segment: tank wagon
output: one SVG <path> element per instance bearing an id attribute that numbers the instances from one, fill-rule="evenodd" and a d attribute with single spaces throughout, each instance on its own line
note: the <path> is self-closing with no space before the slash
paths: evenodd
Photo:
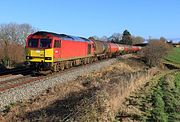
<path id="1" fill-rule="evenodd" d="M 83 64 L 87 64 L 95 61 L 101 59 L 113 57 L 120 55 L 123 52 L 129 53 L 132 52 L 136 52 L 140 50 L 140 47 L 134 46 L 121 45 L 112 43 L 104 42 L 99 40 L 87 39 L 82 37 L 70 36 L 71 35 L 53 33 L 51 32 L 39 31 L 28 36 L 26 40 L 26 60 L 30 65 L 30 67 L 34 70 L 38 71 L 43 71 L 50 70 L 55 72 L 58 71 L 63 70 L 66 68 Z"/>

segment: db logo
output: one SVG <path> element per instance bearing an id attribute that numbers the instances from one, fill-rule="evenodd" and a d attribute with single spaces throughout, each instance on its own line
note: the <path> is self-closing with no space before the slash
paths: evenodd
<path id="1" fill-rule="evenodd" d="M 58 53 L 60 52 L 57 50 L 55 50 L 56 55 Z"/>

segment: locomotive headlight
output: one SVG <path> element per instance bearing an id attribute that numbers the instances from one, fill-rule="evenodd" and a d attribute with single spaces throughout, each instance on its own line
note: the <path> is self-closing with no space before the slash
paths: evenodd
<path id="1" fill-rule="evenodd" d="M 49 57 L 45 57 L 45 60 L 51 60 L 53 58 Z"/>
<path id="2" fill-rule="evenodd" d="M 30 56 L 26 56 L 26 59 L 32 59 L 32 57 Z"/>
<path id="3" fill-rule="evenodd" d="M 26 56 L 26 59 L 30 59 L 30 57 L 28 56 Z"/>

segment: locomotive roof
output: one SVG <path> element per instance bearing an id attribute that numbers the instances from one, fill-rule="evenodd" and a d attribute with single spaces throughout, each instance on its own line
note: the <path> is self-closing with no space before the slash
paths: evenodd
<path id="1" fill-rule="evenodd" d="M 50 35 L 55 36 L 64 40 L 70 40 L 84 42 L 89 42 L 91 41 L 83 37 L 78 37 L 64 34 L 59 34 L 51 32 L 41 31 L 37 31 L 39 32 L 36 32 L 32 35 L 41 35 L 52 34 Z"/>

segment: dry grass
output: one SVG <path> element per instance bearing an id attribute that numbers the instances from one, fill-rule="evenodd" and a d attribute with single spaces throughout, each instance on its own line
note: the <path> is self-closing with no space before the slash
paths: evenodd
<path id="1" fill-rule="evenodd" d="M 24 103 L 15 103 L 15 105 L 11 106 L 11 109 L 7 112 L 1 113 L 0 121 L 12 121 L 24 119 L 25 115 L 25 113 L 31 113 L 31 112 L 40 110 L 49 106 L 50 105 L 51 105 L 57 100 L 65 99 L 70 93 L 79 92 L 85 88 L 80 84 L 80 83 L 72 81 L 71 81 L 67 83 L 58 84 L 60 85 L 53 87 L 55 88 L 50 88 L 45 91 L 40 95 L 38 96 L 23 102 Z M 42 115 L 43 111 L 42 110 L 42 113 L 40 112 Z M 27 117 L 26 115 L 27 119 L 30 119 Z M 39 114 L 38 116 L 40 116 Z"/>
<path id="2" fill-rule="evenodd" d="M 14 105 L 7 111 L 1 114 L 2 121 L 46 121 L 58 121 L 62 120 L 63 121 L 113 121 L 116 114 L 119 108 L 125 97 L 129 95 L 132 91 L 142 84 L 149 74 L 150 75 L 154 74 L 145 70 L 141 71 L 141 67 L 145 67 L 145 65 L 135 60 L 125 60 L 127 61 L 122 61 L 115 63 L 111 66 L 101 70 L 101 71 L 88 74 L 79 77 L 74 81 L 66 83 L 60 84 L 54 88 L 50 88 L 42 93 L 41 95 L 30 100 Z"/>
<path id="3" fill-rule="evenodd" d="M 144 80 L 146 80 L 150 78 L 150 75 L 146 72 L 141 72 L 141 71 L 137 73 L 130 73 L 120 77 L 112 78 L 108 83 L 102 84 L 100 88 L 95 91 L 93 91 L 90 97 L 83 99 L 83 101 L 80 101 L 81 103 L 77 110 L 76 111 L 77 115 L 75 116 L 74 116 L 73 120 L 80 121 L 113 121 L 115 116 L 118 111 L 121 104 L 127 96 L 129 96 L 131 92 L 135 89 L 136 89 L 144 83 Z"/>

